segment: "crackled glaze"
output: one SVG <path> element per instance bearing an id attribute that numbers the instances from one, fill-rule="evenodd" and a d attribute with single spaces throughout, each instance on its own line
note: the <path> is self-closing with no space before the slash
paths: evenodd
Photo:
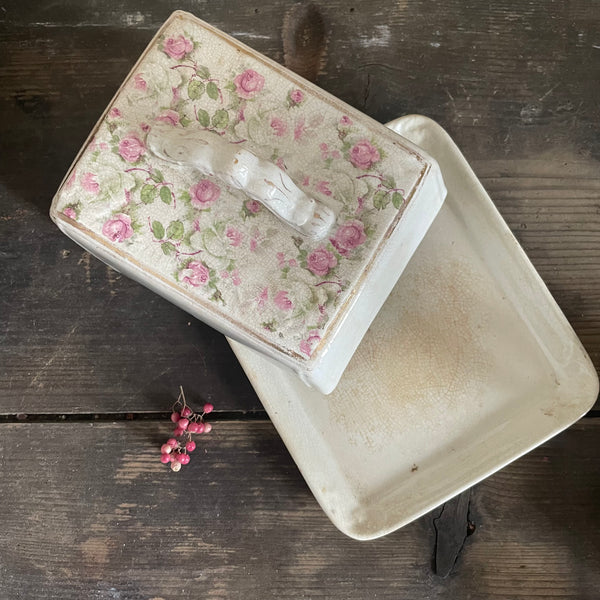
<path id="1" fill-rule="evenodd" d="M 405 207 L 424 169 L 422 158 L 385 137 L 374 137 L 368 122 L 347 113 L 303 85 L 302 81 L 287 76 L 191 19 L 176 18 L 169 21 L 122 88 L 57 196 L 57 210 L 151 272 L 158 273 L 258 339 L 290 355 L 307 359 L 311 357 L 367 265 Z M 329 237 L 314 244 L 286 226 L 256 201 L 218 179 L 172 164 L 153 155 L 147 148 L 147 134 L 158 125 L 195 131 L 208 130 L 276 165 L 308 195 L 332 208 L 338 217 Z"/>

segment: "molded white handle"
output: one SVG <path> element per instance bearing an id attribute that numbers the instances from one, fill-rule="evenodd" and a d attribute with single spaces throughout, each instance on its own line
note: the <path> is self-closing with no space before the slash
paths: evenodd
<path id="1" fill-rule="evenodd" d="M 148 135 L 147 144 L 148 149 L 159 158 L 184 166 L 193 167 L 206 175 L 215 176 L 225 183 L 242 191 L 251 198 L 260 202 L 281 219 L 302 234 L 313 240 L 318 240 L 325 237 L 335 221 L 335 214 L 331 208 L 306 195 L 292 180 L 286 173 L 274 164 L 261 159 L 251 152 L 227 141 L 221 135 L 205 130 L 181 129 L 169 125 L 153 127 Z"/>

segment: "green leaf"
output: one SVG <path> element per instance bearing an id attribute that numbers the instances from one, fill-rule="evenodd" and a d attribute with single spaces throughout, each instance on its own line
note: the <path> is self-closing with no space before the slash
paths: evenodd
<path id="1" fill-rule="evenodd" d="M 219 93 L 217 85 L 213 82 L 209 82 L 206 86 L 206 91 L 209 97 L 214 100 L 217 100 L 219 96 Z"/>
<path id="2" fill-rule="evenodd" d="M 234 83 L 232 82 L 228 82 L 230 83 L 226 84 L 224 89 L 234 92 L 236 91 L 236 87 Z"/>
<path id="3" fill-rule="evenodd" d="M 222 221 L 218 221 L 214 223 L 214 228 L 216 232 L 220 235 L 222 235 L 225 231 L 226 224 Z"/>
<path id="4" fill-rule="evenodd" d="M 389 189 L 391 189 L 395 188 L 395 181 L 393 177 L 389 176 L 382 181 L 383 185 Z"/>
<path id="5" fill-rule="evenodd" d="M 183 127 L 188 127 L 192 122 L 193 121 L 186 116 L 184 114 L 180 119 L 180 123 L 182 126 Z"/>
<path id="6" fill-rule="evenodd" d="M 164 254 L 168 256 L 176 252 L 176 248 L 173 244 L 169 242 L 164 242 L 166 243 L 161 244 L 161 248 Z"/>
<path id="7" fill-rule="evenodd" d="M 202 109 L 198 109 L 197 112 L 197 118 L 200 125 L 204 127 L 208 127 L 210 124 L 210 118 L 209 114 L 206 110 Z"/>
<path id="8" fill-rule="evenodd" d="M 155 238 L 160 240 L 164 238 L 165 231 L 163 226 L 159 221 L 155 220 L 152 223 L 152 230 Z"/>
<path id="9" fill-rule="evenodd" d="M 191 198 L 190 194 L 186 191 L 182 191 L 184 192 L 181 192 L 179 197 L 181 201 L 186 202 L 190 202 Z"/>
<path id="10" fill-rule="evenodd" d="M 172 195 L 168 187 L 163 185 L 160 189 L 160 198 L 164 204 L 171 204 L 172 199 Z"/>
<path id="11" fill-rule="evenodd" d="M 201 98 L 205 91 L 206 87 L 204 83 L 196 79 L 192 79 L 189 83 L 187 88 L 189 100 L 197 100 Z"/>
<path id="12" fill-rule="evenodd" d="M 154 185 L 150 184 L 146 184 L 142 186 L 140 194 L 141 200 L 144 204 L 148 204 L 153 203 L 155 199 L 157 194 L 157 189 Z"/>
<path id="13" fill-rule="evenodd" d="M 163 177 L 162 173 L 158 170 L 156 170 L 150 175 L 151 179 L 157 183 L 159 183 L 163 182 Z"/>
<path id="14" fill-rule="evenodd" d="M 392 203 L 396 209 L 399 209 L 404 202 L 404 199 L 402 195 L 398 192 L 394 192 L 392 195 Z"/>
<path id="15" fill-rule="evenodd" d="M 389 194 L 382 190 L 378 190 L 373 197 L 373 206 L 380 210 L 386 208 L 390 201 Z"/>
<path id="16" fill-rule="evenodd" d="M 212 120 L 212 125 L 219 129 L 225 129 L 229 122 L 229 116 L 227 111 L 223 109 L 219 109 L 214 113 Z"/>
<path id="17" fill-rule="evenodd" d="M 172 239 L 179 240 L 183 237 L 184 233 L 184 226 L 182 222 L 178 220 L 171 222 L 168 227 L 166 233 L 168 238 Z"/>
<path id="18" fill-rule="evenodd" d="M 210 72 L 209 70 L 206 66 L 200 65 L 196 68 L 196 71 L 197 75 L 203 79 L 209 79 L 210 77 Z"/>

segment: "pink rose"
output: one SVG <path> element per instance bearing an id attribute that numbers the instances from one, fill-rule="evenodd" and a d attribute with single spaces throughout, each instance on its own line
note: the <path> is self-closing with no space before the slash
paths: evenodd
<path id="1" fill-rule="evenodd" d="M 147 124 L 143 122 L 141 123 L 140 124 L 140 128 L 146 133 L 150 131 L 150 126 Z"/>
<path id="2" fill-rule="evenodd" d="M 132 163 L 136 163 L 145 152 L 145 147 L 142 141 L 135 135 L 131 134 L 120 141 L 118 148 L 118 151 L 121 157 L 126 161 Z"/>
<path id="3" fill-rule="evenodd" d="M 295 126 L 294 133 L 294 141 L 297 141 L 301 139 L 305 132 L 306 131 L 305 122 L 304 118 L 299 118 Z"/>
<path id="4" fill-rule="evenodd" d="M 96 175 L 90 172 L 84 174 L 81 180 L 81 185 L 84 190 L 93 194 L 97 195 L 100 189 L 99 185 L 95 179 Z"/>
<path id="5" fill-rule="evenodd" d="M 370 169 L 373 165 L 379 161 L 381 157 L 379 152 L 368 140 L 362 140 L 353 146 L 350 152 L 350 160 L 353 165 L 358 168 L 364 170 Z"/>
<path id="6" fill-rule="evenodd" d="M 316 249 L 307 256 L 307 263 L 308 269 L 318 276 L 325 276 L 329 271 L 337 265 L 337 259 L 333 253 L 323 247 L 321 247 Z"/>
<path id="7" fill-rule="evenodd" d="M 259 308 L 263 308 L 268 300 L 268 289 L 269 288 L 265 287 L 256 298 L 257 304 Z"/>
<path id="8" fill-rule="evenodd" d="M 277 307 L 282 310 L 287 311 L 291 310 L 293 307 L 293 303 L 288 297 L 288 292 L 282 290 L 277 293 L 274 298 L 274 302 Z"/>
<path id="9" fill-rule="evenodd" d="M 249 213 L 256 214 L 261 210 L 261 203 L 255 200 L 250 200 L 246 201 L 245 206 Z"/>
<path id="10" fill-rule="evenodd" d="M 286 133 L 287 129 L 287 124 L 281 119 L 276 117 L 271 120 L 270 125 L 275 135 L 281 137 Z"/>
<path id="11" fill-rule="evenodd" d="M 352 121 L 349 117 L 344 115 L 345 116 L 342 116 L 340 120 L 340 124 L 343 126 L 348 126 L 352 125 Z"/>
<path id="12" fill-rule="evenodd" d="M 109 117 L 114 118 L 118 118 L 122 116 L 122 114 L 120 110 L 117 108 L 115 107 L 111 109 L 109 113 Z"/>
<path id="13" fill-rule="evenodd" d="M 231 246 L 236 247 L 240 246 L 243 238 L 243 234 L 237 229 L 233 227 L 229 226 L 226 231 L 226 237 L 229 239 Z"/>
<path id="14" fill-rule="evenodd" d="M 184 58 L 186 54 L 187 54 L 193 50 L 193 42 L 181 35 L 176 38 L 169 38 L 164 42 L 163 49 L 166 54 L 173 59 L 180 60 Z"/>
<path id="15" fill-rule="evenodd" d="M 290 94 L 290 99 L 293 103 L 298 104 L 302 102 L 304 98 L 303 92 L 301 90 L 297 89 L 293 90 Z"/>
<path id="16" fill-rule="evenodd" d="M 204 179 L 199 182 L 190 188 L 191 198 L 192 204 L 202 209 L 208 208 L 209 206 L 219 198 L 221 191 L 219 187 L 211 181 L 207 179 Z"/>
<path id="17" fill-rule="evenodd" d="M 105 222 L 101 232 L 113 242 L 122 242 L 133 235 L 133 229 L 131 225 L 131 220 L 129 216 L 124 214 L 117 214 L 112 218 Z"/>
<path id="18" fill-rule="evenodd" d="M 240 270 L 236 269 L 232 271 L 231 276 L 231 280 L 234 286 L 237 286 L 241 284 L 241 280 L 239 275 L 239 271 Z"/>
<path id="19" fill-rule="evenodd" d="M 134 88 L 141 91 L 146 91 L 147 87 L 147 84 L 145 80 L 141 74 L 136 74 L 134 77 Z"/>
<path id="20" fill-rule="evenodd" d="M 335 236 L 330 240 L 334 247 L 344 256 L 348 256 L 349 252 L 353 249 L 364 243 L 366 239 L 366 235 L 364 231 L 364 225 L 361 221 L 355 220 L 347 221 L 340 226 L 336 232 Z"/>
<path id="21" fill-rule="evenodd" d="M 325 195 L 330 196 L 332 195 L 332 192 L 329 188 L 329 182 L 323 181 L 321 181 L 317 183 L 316 188 L 317 191 Z"/>
<path id="22" fill-rule="evenodd" d="M 76 216 L 76 211 L 71 207 L 67 207 L 62 211 L 65 216 L 71 219 L 76 220 L 77 214 Z"/>
<path id="23" fill-rule="evenodd" d="M 234 82 L 238 96 L 242 98 L 250 99 L 262 90 L 264 85 L 264 77 L 252 69 L 247 69 L 247 70 L 235 77 Z"/>
<path id="24" fill-rule="evenodd" d="M 318 342 L 321 338 L 319 334 L 314 329 L 309 335 L 307 339 L 300 342 L 300 348 L 301 352 L 302 352 L 308 356 L 311 356 L 312 352 L 312 346 L 313 342 L 317 341 Z"/>
<path id="25" fill-rule="evenodd" d="M 258 244 L 257 240 L 254 238 L 250 240 L 250 249 L 252 252 L 256 251 Z"/>
<path id="26" fill-rule="evenodd" d="M 194 261 L 188 263 L 187 267 L 179 272 L 179 280 L 192 286 L 199 287 L 204 285 L 208 282 L 210 277 L 209 270 L 202 262 Z"/>
<path id="27" fill-rule="evenodd" d="M 178 112 L 168 109 L 161 112 L 156 118 L 156 120 L 170 124 L 174 126 L 178 125 L 180 117 Z"/>

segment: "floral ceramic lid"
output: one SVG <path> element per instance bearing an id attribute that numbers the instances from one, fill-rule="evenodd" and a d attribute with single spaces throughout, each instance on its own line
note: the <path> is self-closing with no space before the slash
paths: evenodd
<path id="1" fill-rule="evenodd" d="M 192 16 L 178 11 L 165 23 L 119 90 L 76 160 L 55 198 L 51 215 L 101 244 L 192 301 L 228 334 L 237 331 L 259 349 L 267 348 L 301 364 L 316 360 L 343 320 L 350 301 L 410 204 L 432 163 L 415 147 L 352 108 Z M 295 232 L 257 201 L 214 177 L 161 160 L 147 146 L 148 133 L 157 126 L 192 131 L 208 130 L 274 164 L 291 177 L 302 191 L 333 209 L 337 218 L 327 238 L 312 242 Z"/>

